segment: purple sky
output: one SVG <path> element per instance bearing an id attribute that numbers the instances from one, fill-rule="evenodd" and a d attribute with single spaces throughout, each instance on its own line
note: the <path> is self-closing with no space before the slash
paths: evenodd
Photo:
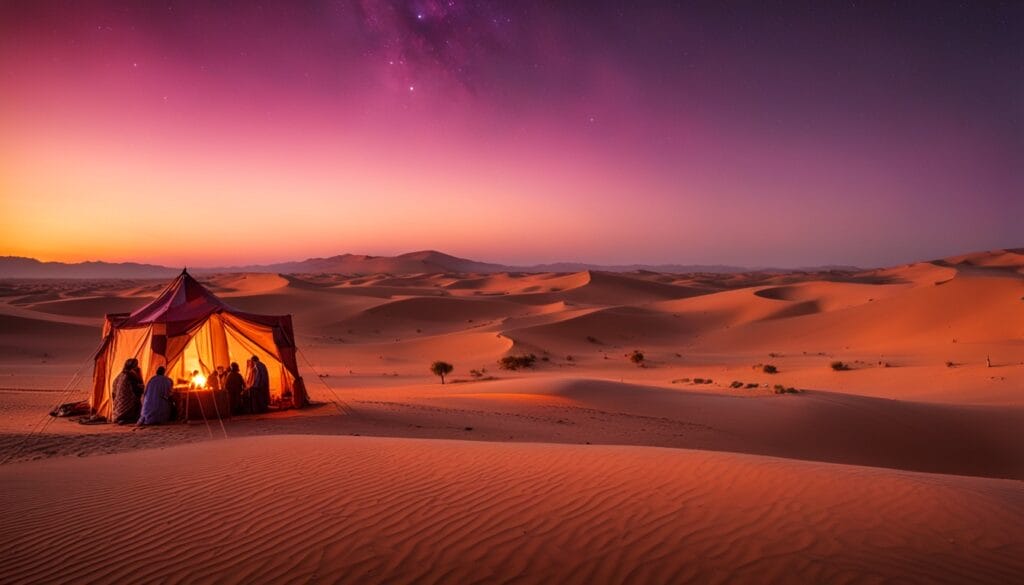
<path id="1" fill-rule="evenodd" d="M 510 263 L 580 260 L 605 263 L 718 263 L 789 266 L 829 263 L 880 265 L 1024 243 L 1024 3 L 744 3 L 500 2 L 333 2 L 0 2 L 0 253 L 61 260 L 135 260 L 194 265 L 275 261 L 347 252 L 384 254 L 432 248 L 463 256 Z"/>

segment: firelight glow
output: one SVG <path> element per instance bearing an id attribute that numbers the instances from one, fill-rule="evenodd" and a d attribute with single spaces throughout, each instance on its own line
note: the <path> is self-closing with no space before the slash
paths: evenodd
<path id="1" fill-rule="evenodd" d="M 1021 245 L 1019 220 L 1024 214 L 1024 121 L 1021 106 L 1022 5 L 942 6 L 823 5 L 812 12 L 792 7 L 680 7 L 666 3 L 569 3 L 480 1 L 158 2 L 104 1 L 72 4 L 45 1 L 0 4 L 0 254 L 69 261 L 93 259 L 199 265 L 269 262 L 348 252 L 386 254 L 429 248 L 478 259 L 519 264 L 554 261 L 723 263 L 792 266 L 828 263 L 884 264 L 971 250 Z"/>

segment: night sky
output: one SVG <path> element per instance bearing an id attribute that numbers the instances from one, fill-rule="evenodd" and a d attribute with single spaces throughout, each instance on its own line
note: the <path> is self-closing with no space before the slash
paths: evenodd
<path id="1" fill-rule="evenodd" d="M 1024 2 L 864 2 L 750 3 L 369 1 L 305 2 L 0 2 L 0 253 L 58 260 L 107 259 L 194 265 L 277 261 L 348 252 L 387 254 L 430 248 L 482 260 L 517 263 L 575 260 L 605 263 L 725 263 L 742 265 L 889 264 L 990 248 L 1024 246 Z"/>

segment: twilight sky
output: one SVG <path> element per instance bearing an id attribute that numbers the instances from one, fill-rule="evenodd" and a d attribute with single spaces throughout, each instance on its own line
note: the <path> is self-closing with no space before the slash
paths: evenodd
<path id="1" fill-rule="evenodd" d="M 834 263 L 881 265 L 997 247 L 1024 246 L 1024 2 L 896 2 L 719 3 L 463 1 L 187 2 L 0 0 L 0 254 L 70 261 L 97 259 L 204 265 L 291 260 L 346 252 L 388 254 L 430 248 L 477 259 L 518 264 L 564 260 L 610 263 L 717 263 L 788 266 Z"/>

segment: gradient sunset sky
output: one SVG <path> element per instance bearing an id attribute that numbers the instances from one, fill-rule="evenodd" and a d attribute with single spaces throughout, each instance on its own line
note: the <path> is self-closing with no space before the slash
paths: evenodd
<path id="1" fill-rule="evenodd" d="M 854 2 L 748 3 L 375 1 L 293 2 L 0 1 L 0 254 L 69 261 L 92 259 L 198 265 L 280 261 L 345 253 L 389 254 L 429 248 L 476 259 L 517 264 L 567 260 L 607 263 L 723 263 L 751 266 L 794 266 L 834 263 L 874 266 L 1024 244 L 1024 2 Z"/>

